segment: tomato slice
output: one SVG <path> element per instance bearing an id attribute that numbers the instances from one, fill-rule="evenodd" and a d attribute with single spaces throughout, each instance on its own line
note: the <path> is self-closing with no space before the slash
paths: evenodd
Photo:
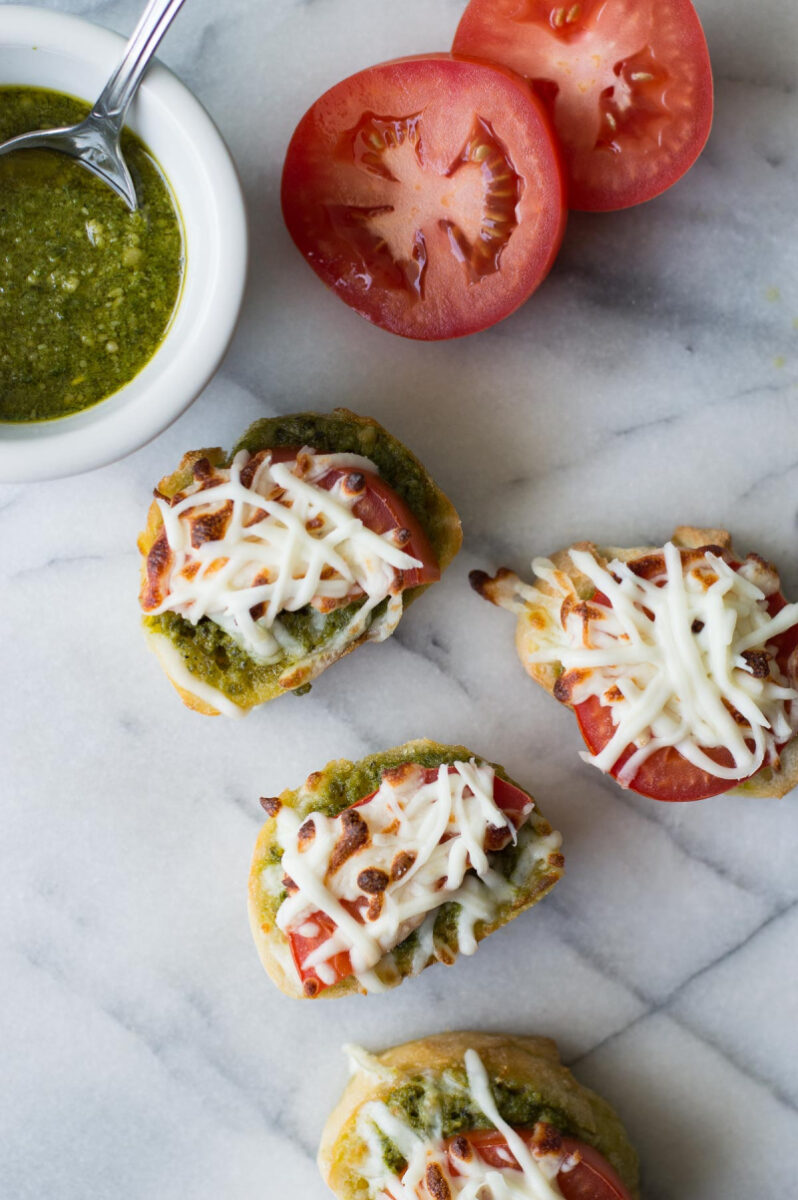
<path id="1" fill-rule="evenodd" d="M 290 949 L 297 972 L 302 982 L 306 996 L 314 998 L 327 988 L 351 975 L 352 967 L 349 951 L 342 951 L 327 962 L 335 977 L 328 982 L 321 979 L 315 966 L 306 966 L 307 958 L 330 938 L 337 927 L 335 921 L 325 913 L 316 911 L 297 928 L 286 932 Z M 495 775 L 493 797 L 495 802 L 518 829 L 529 811 L 530 797 L 520 789 Z M 343 905 L 360 923 L 364 923 L 365 897 L 362 903 L 343 900 Z M 438 768 L 425 768 L 420 773 L 420 786 L 433 782 L 438 776 Z M 366 805 L 377 793 L 373 792 L 349 807 L 354 808 Z M 451 775 L 456 769 L 453 765 L 448 768 Z"/>
<path id="2" fill-rule="evenodd" d="M 724 793 L 744 780 L 734 781 L 722 779 L 703 770 L 687 760 L 674 747 L 664 747 L 653 752 L 641 765 L 628 787 L 640 795 L 664 802 L 692 802 Z M 615 731 L 610 707 L 602 704 L 596 695 L 573 707 L 581 732 L 590 753 L 596 755 L 609 743 Z M 798 646 L 798 625 L 771 639 L 777 648 L 776 661 L 785 678 L 790 679 L 789 661 Z M 702 748 L 704 753 L 721 766 L 732 767 L 735 759 L 725 747 Z M 654 555 L 645 560 L 639 560 L 639 574 L 651 577 L 662 572 L 657 565 L 663 557 Z M 773 617 L 788 603 L 780 592 L 767 598 L 768 613 Z M 622 768 L 635 751 L 635 746 L 629 745 L 608 773 L 617 778 Z M 590 603 L 609 605 L 607 597 L 597 590 Z M 736 569 L 740 563 L 730 563 Z"/>
<path id="3" fill-rule="evenodd" d="M 372 472 L 362 472 L 364 483 L 363 495 L 353 507 L 353 513 L 373 532 L 383 534 L 396 530 L 399 535 L 396 542 L 405 553 L 421 562 L 421 566 L 402 572 L 400 581 L 402 590 L 438 581 L 440 577 L 440 570 L 435 553 L 423 528 L 406 503 L 382 477 Z M 342 477 L 353 474 L 352 469 L 335 467 L 315 481 L 315 485 L 330 491 Z M 295 460 L 300 448 L 281 447 L 270 451 L 273 462 L 283 462 Z"/>
<path id="4" fill-rule="evenodd" d="M 433 55 L 381 64 L 346 79 L 324 94 L 303 117 L 288 147 L 282 182 L 282 209 L 289 232 L 311 267 L 339 297 L 373 324 L 411 339 L 434 340 L 462 336 L 488 327 L 514 311 L 535 290 L 552 265 L 564 231 L 565 199 L 559 157 L 543 107 L 522 79 L 500 67 L 457 60 L 450 55 Z"/>
<path id="5" fill-rule="evenodd" d="M 564 1155 L 578 1155 L 579 1161 L 569 1169 L 560 1171 L 557 1176 L 557 1184 L 565 1200 L 631 1200 L 630 1193 L 612 1167 L 598 1151 L 584 1142 L 568 1137 L 561 1137 L 561 1147 Z M 464 1136 L 479 1157 L 490 1166 L 500 1169 L 518 1166 L 503 1134 L 496 1130 L 471 1131 Z M 451 1149 L 457 1137 L 447 1141 L 450 1174 L 459 1175 L 457 1160 Z M 520 1129 L 515 1131 L 531 1146 L 537 1138 L 534 1131 Z"/>
<path id="6" fill-rule="evenodd" d="M 569 200 L 571 208 L 594 211 L 622 209 L 649 200 L 668 189 L 691 167 L 707 141 L 712 121 L 713 91 L 709 54 L 700 21 L 690 0 L 584 0 L 562 4 L 555 0 L 471 0 L 457 31 L 453 51 L 501 63 L 527 78 L 547 105 L 562 146 L 569 178 Z"/>

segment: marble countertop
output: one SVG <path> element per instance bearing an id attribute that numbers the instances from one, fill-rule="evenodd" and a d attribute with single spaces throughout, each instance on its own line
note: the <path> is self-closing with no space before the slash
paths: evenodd
<path id="1" fill-rule="evenodd" d="M 218 376 L 179 423 L 128 460 L 86 476 L 29 487 L 0 487 L 2 641 L 0 963 L 3 1046 L 0 1092 L 0 1196 L 7 1200 L 323 1199 L 314 1159 L 320 1129 L 346 1078 L 340 1043 L 356 1039 L 372 1049 L 449 1027 L 538 1032 L 556 1037 L 568 1064 L 617 1106 L 640 1152 L 647 1200 L 745 1200 L 798 1195 L 798 866 L 798 802 L 720 798 L 671 808 L 624 793 L 580 762 L 573 719 L 530 684 L 514 656 L 511 619 L 479 601 L 466 584 L 471 567 L 527 569 L 530 557 L 583 537 L 622 544 L 664 541 L 678 522 L 730 526 L 740 544 L 782 563 L 788 593 L 798 594 L 798 240 L 795 217 L 798 182 L 798 8 L 773 1 L 699 0 L 717 76 L 717 117 L 709 146 L 694 170 L 664 198 L 625 214 L 573 217 L 555 271 L 526 308 L 490 332 L 453 344 L 410 344 L 370 328 L 324 290 L 291 246 L 278 214 L 280 160 L 294 124 L 319 92 L 353 70 L 391 56 L 447 47 L 463 0 L 191 0 L 165 42 L 162 56 L 210 108 L 242 170 L 252 225 L 252 274 L 240 329 Z M 188 447 L 229 443 L 256 416 L 344 404 L 378 418 L 419 453 L 462 512 L 466 545 L 442 584 L 412 609 L 391 642 L 345 659 L 302 699 L 288 697 L 240 722 L 206 720 L 182 708 L 143 644 L 138 622 L 136 538 L 153 485 Z M 245 896 L 249 857 L 262 818 L 257 798 L 298 782 L 332 757 L 359 755 L 419 735 L 469 744 L 527 782 L 564 837 L 568 873 L 551 897 L 447 973 L 439 966 L 387 996 L 302 1005 L 279 994 L 262 972 L 248 930 Z M 133 26 L 138 0 L 54 0 L 50 3 L 125 32 Z"/>

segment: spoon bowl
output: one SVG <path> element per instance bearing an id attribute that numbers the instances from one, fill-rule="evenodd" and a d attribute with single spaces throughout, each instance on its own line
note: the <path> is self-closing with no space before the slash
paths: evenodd
<path id="1" fill-rule="evenodd" d="M 132 212 L 138 209 L 138 201 L 134 184 L 121 150 L 120 139 L 127 111 L 153 55 L 184 0 L 150 0 L 125 48 L 122 58 L 91 111 L 83 121 L 73 126 L 24 133 L 0 145 L 0 155 L 23 150 L 44 149 L 63 153 L 71 157 L 102 180 L 118 194 Z"/>

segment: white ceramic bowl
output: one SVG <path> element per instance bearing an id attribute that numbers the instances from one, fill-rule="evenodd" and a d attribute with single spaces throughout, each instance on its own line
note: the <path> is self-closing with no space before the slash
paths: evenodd
<path id="1" fill-rule="evenodd" d="M 186 264 L 180 303 L 162 345 L 137 376 L 112 396 L 86 411 L 49 422 L 24 424 L 0 423 L 0 482 L 37 480 L 79 473 L 116 460 L 146 443 L 169 425 L 195 399 L 217 369 L 234 331 L 243 295 L 247 260 L 247 235 L 244 202 L 233 162 L 218 130 L 197 100 L 174 75 L 156 62 L 148 72 L 128 116 L 128 125 L 144 140 L 161 165 L 176 195 L 183 224 Z M 125 39 L 81 19 L 28 6 L 0 5 L 0 85 L 40 86 L 69 93 L 93 103 L 121 55 Z M 179 36 L 179 17 L 169 36 Z"/>

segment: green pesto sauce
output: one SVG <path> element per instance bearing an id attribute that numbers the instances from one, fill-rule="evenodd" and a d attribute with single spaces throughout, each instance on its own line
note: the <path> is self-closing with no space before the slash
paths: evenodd
<path id="1" fill-rule="evenodd" d="M 133 214 L 108 186 L 66 156 L 52 151 L 23 151 L 0 158 L 0 420 L 7 422 L 41 421 L 65 416 L 97 404 L 131 380 L 151 358 L 164 336 L 178 298 L 183 270 L 183 245 L 180 223 L 167 183 L 147 148 L 133 133 L 123 131 L 122 145 L 141 207 Z M 89 112 L 88 104 L 64 94 L 35 88 L 1 87 L 0 92 L 0 141 L 30 130 L 74 124 Z"/>
<path id="2" fill-rule="evenodd" d="M 472 1099 L 465 1070 L 459 1068 L 445 1072 L 445 1082 L 433 1074 L 421 1074 L 392 1091 L 386 1099 L 387 1107 L 421 1136 L 447 1139 L 465 1131 L 493 1128 L 492 1125 Z M 578 1136 L 585 1140 L 584 1135 L 562 1111 L 547 1104 L 539 1092 L 529 1084 L 492 1080 L 491 1089 L 501 1117 L 514 1128 L 531 1129 L 539 1120 L 551 1124 L 566 1136 Z M 381 1132 L 384 1160 L 389 1170 L 400 1175 L 406 1164 L 398 1148 Z"/>
<path id="3" fill-rule="evenodd" d="M 228 634 L 208 618 L 203 618 L 195 625 L 180 615 L 168 611 L 145 619 L 146 626 L 168 637 L 177 649 L 190 673 L 219 690 L 234 702 L 246 703 L 259 688 L 272 686 L 293 659 L 287 654 L 277 662 L 266 664 L 257 662 Z M 353 618 L 360 605 L 360 601 L 322 615 L 309 604 L 295 613 L 282 612 L 277 620 L 301 647 L 303 656 L 311 653 L 331 640 Z M 373 609 L 372 620 L 380 616 L 387 605 L 387 600 Z"/>

